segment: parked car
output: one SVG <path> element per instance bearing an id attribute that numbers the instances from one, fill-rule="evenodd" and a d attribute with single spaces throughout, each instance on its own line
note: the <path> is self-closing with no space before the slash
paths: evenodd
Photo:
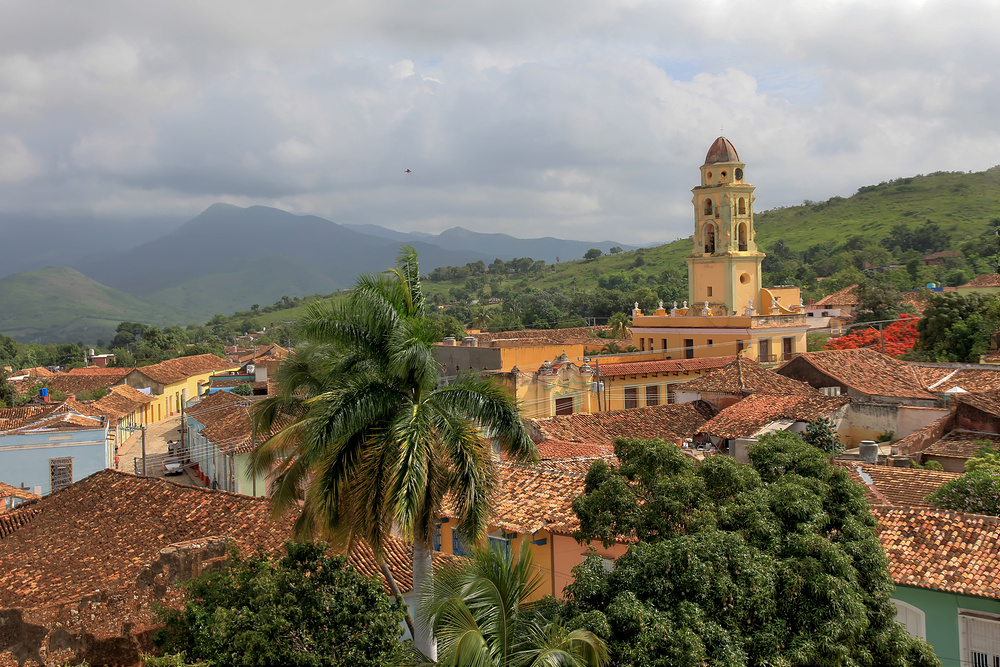
<path id="1" fill-rule="evenodd" d="M 166 457 L 163 461 L 163 475 L 178 475 L 183 472 L 184 466 L 182 459 L 178 457 Z"/>

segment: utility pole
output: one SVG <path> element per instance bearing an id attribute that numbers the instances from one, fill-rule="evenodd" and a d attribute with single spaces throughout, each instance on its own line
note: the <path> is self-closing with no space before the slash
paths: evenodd
<path id="1" fill-rule="evenodd" d="M 141 426 L 141 442 L 142 464 L 142 472 L 143 476 L 147 476 L 146 455 L 146 426 Z"/>

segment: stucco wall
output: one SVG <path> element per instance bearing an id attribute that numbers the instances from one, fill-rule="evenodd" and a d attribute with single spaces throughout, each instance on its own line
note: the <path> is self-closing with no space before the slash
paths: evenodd
<path id="1" fill-rule="evenodd" d="M 68 432 L 48 432 L 0 436 L 0 466 L 3 470 L 4 480 L 16 486 L 26 484 L 33 492 L 38 486 L 42 495 L 50 493 L 50 477 L 49 460 L 53 458 L 72 457 L 72 480 L 77 481 L 98 471 L 113 466 L 113 453 L 110 449 L 106 427 L 101 429 L 90 429 Z"/>
<path id="2" fill-rule="evenodd" d="M 959 609 L 965 609 L 1000 614 L 1000 601 L 905 586 L 897 586 L 891 598 L 903 601 L 920 609 L 925 615 L 927 639 L 942 662 L 942 667 L 961 667 L 959 616 Z"/>

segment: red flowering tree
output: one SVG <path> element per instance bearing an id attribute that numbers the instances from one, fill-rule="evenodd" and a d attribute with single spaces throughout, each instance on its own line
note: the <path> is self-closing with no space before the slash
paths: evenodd
<path id="1" fill-rule="evenodd" d="M 915 315 L 903 314 L 898 321 L 892 323 L 885 327 L 881 333 L 875 327 L 870 327 L 853 331 L 849 334 L 829 340 L 824 348 L 835 350 L 867 348 L 882 350 L 882 338 L 884 334 L 884 350 L 885 354 L 896 357 L 908 352 L 913 348 L 918 336 L 916 324 L 919 318 Z"/>

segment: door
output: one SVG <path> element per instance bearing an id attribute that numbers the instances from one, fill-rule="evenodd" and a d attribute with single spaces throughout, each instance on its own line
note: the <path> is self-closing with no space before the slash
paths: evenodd
<path id="1" fill-rule="evenodd" d="M 962 661 L 963 667 L 1000 667 L 1000 620 L 994 620 L 964 615 L 960 615 L 964 653 Z"/>

